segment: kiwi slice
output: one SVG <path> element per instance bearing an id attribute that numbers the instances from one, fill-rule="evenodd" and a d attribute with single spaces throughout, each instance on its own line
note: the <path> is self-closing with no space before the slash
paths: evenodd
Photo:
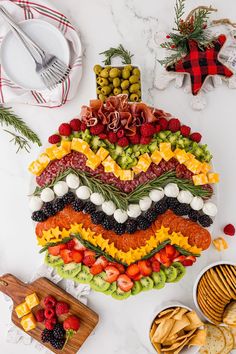
<path id="1" fill-rule="evenodd" d="M 107 295 L 111 295 L 117 288 L 116 282 L 112 282 L 114 283 L 111 283 L 108 289 L 104 291 L 102 292 Z"/>
<path id="2" fill-rule="evenodd" d="M 142 286 L 142 290 L 145 291 L 147 291 L 153 289 L 154 284 L 153 280 L 149 277 L 144 277 L 140 279 L 140 282 Z"/>
<path id="3" fill-rule="evenodd" d="M 90 272 L 89 268 L 86 266 L 82 265 L 81 270 L 73 279 L 74 279 L 74 281 L 81 283 L 89 283 L 90 281 L 93 277 L 93 276 Z"/>
<path id="4" fill-rule="evenodd" d="M 96 291 L 103 292 L 107 290 L 110 286 L 110 283 L 105 280 L 106 278 L 106 273 L 104 272 L 101 273 L 96 275 L 91 279 L 90 284 L 91 288 Z"/>
<path id="5" fill-rule="evenodd" d="M 175 281 L 175 280 L 177 277 L 178 272 L 176 268 L 173 265 L 167 268 L 164 268 L 164 272 L 166 276 L 166 282 L 170 283 Z"/>
<path id="6" fill-rule="evenodd" d="M 131 294 L 131 291 L 125 292 L 123 291 L 119 288 L 117 288 L 111 295 L 114 299 L 121 300 L 127 299 Z"/>
<path id="7" fill-rule="evenodd" d="M 47 253 L 44 260 L 45 264 L 49 265 L 47 266 L 55 267 L 63 264 L 64 263 L 61 257 L 60 256 L 56 256 L 50 255 L 47 251 Z"/>
<path id="8" fill-rule="evenodd" d="M 57 267 L 57 271 L 60 276 L 67 279 L 72 278 L 78 274 L 81 270 L 81 264 L 79 263 L 72 262 L 70 263 L 61 265 Z"/>
<path id="9" fill-rule="evenodd" d="M 152 278 L 154 282 L 154 288 L 157 289 L 162 289 L 165 285 L 166 280 L 166 276 L 163 270 L 158 271 L 160 272 L 153 272 L 152 274 Z"/>
<path id="10" fill-rule="evenodd" d="M 177 276 L 175 280 L 174 281 L 174 282 L 178 282 L 179 281 L 183 278 L 186 273 L 186 268 L 179 262 L 175 262 L 171 265 L 174 266 L 177 270 Z"/>
<path id="11" fill-rule="evenodd" d="M 136 295 L 140 293 L 143 289 L 143 288 L 140 281 L 135 281 L 133 286 L 131 290 L 132 295 Z"/>

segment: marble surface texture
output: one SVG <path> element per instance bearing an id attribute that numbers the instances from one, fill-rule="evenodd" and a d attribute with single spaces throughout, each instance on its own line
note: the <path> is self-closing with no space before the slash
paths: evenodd
<path id="1" fill-rule="evenodd" d="M 84 49 L 84 72 L 79 91 L 75 99 L 62 108 L 50 109 L 18 105 L 13 106 L 14 110 L 28 122 L 45 144 L 49 134 L 54 131 L 60 122 L 67 121 L 74 117 L 80 110 L 81 105 L 89 102 L 95 95 L 95 86 L 92 68 L 95 63 L 102 62 L 98 52 L 121 43 L 134 54 L 134 62 L 141 67 L 143 76 L 143 100 L 150 104 L 170 112 L 196 131 L 200 130 L 214 155 L 214 168 L 221 174 L 221 182 L 217 192 L 219 212 L 214 225 L 213 237 L 222 236 L 222 227 L 229 222 L 236 224 L 235 209 L 235 184 L 236 164 L 235 160 L 236 142 L 235 136 L 236 122 L 236 92 L 223 86 L 208 94 L 208 107 L 202 112 L 192 111 L 185 93 L 172 85 L 165 92 L 156 89 L 158 63 L 156 59 L 159 51 L 155 39 L 157 31 L 167 31 L 172 24 L 174 0 L 66 0 L 50 1 L 64 12 L 79 29 Z M 205 252 L 195 266 L 189 269 L 184 279 L 178 284 L 168 285 L 161 291 L 151 291 L 121 302 L 97 293 L 90 293 L 88 305 L 100 314 L 100 323 L 93 334 L 86 342 L 79 353 L 84 354 L 148 354 L 154 352 L 149 343 L 148 332 L 151 321 L 158 307 L 164 301 L 179 301 L 193 307 L 192 288 L 198 273 L 203 267 L 212 262 L 223 259 L 234 261 L 235 255 L 236 238 L 227 238 L 229 250 L 219 253 L 212 248 Z M 0 136 L 0 218 L 1 222 L 0 243 L 0 274 L 10 272 L 27 282 L 42 262 L 43 256 L 39 255 L 29 211 L 27 197 L 31 177 L 27 171 L 27 164 L 38 155 L 39 149 L 34 145 L 30 154 L 24 153 L 15 154 L 15 147 L 7 142 L 9 138 L 1 129 Z M 10 314 L 2 295 L 0 295 L 0 353 L 5 354 L 23 353 L 28 354 L 37 354 L 38 350 L 20 343 L 18 345 L 6 343 L 5 335 Z M 231 0 L 212 0 L 211 4 L 219 9 L 218 18 L 229 17 L 236 12 L 236 2 Z M 188 0 L 187 11 L 200 4 L 209 5 L 208 0 Z"/>

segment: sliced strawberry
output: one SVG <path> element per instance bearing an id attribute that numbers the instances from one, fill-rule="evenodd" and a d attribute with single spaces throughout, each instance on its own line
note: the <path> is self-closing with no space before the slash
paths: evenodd
<path id="1" fill-rule="evenodd" d="M 175 251 L 176 251 L 174 246 L 173 246 L 169 244 L 165 246 L 165 251 L 167 258 L 171 260 L 172 259 L 173 259 L 175 255 Z"/>
<path id="2" fill-rule="evenodd" d="M 96 261 L 96 259 L 94 255 L 86 255 L 88 256 L 84 256 L 83 261 L 82 261 L 84 265 L 89 266 L 87 267 L 91 267 Z"/>
<path id="3" fill-rule="evenodd" d="M 161 257 L 160 253 L 156 253 L 152 258 L 153 261 L 157 261 L 161 263 Z"/>
<path id="4" fill-rule="evenodd" d="M 152 262 L 151 265 L 153 272 L 160 272 L 160 268 L 161 268 L 160 262 L 159 262 L 155 260 L 155 261 Z"/>
<path id="5" fill-rule="evenodd" d="M 102 267 L 102 269 L 104 269 L 108 266 L 108 262 L 106 258 L 103 256 L 99 256 L 101 257 L 98 257 L 95 263 L 95 265 L 101 265 Z"/>
<path id="6" fill-rule="evenodd" d="M 126 271 L 126 274 L 132 279 L 134 279 L 132 278 L 140 274 L 140 270 L 137 264 L 133 264 L 129 266 L 128 267 Z"/>
<path id="7" fill-rule="evenodd" d="M 125 274 L 122 274 L 121 276 L 120 274 L 117 280 L 117 282 L 118 286 L 122 291 L 127 292 L 131 290 L 134 284 L 130 278 Z"/>
<path id="8" fill-rule="evenodd" d="M 107 264 L 115 267 L 119 270 L 120 275 L 121 274 L 125 273 L 125 267 L 121 264 L 113 262 L 110 262 Z"/>
<path id="9" fill-rule="evenodd" d="M 181 264 L 184 260 L 185 262 L 186 256 L 182 255 L 179 256 L 173 259 L 173 262 L 181 262 Z"/>
<path id="10" fill-rule="evenodd" d="M 180 256 L 180 252 L 175 249 L 175 253 L 173 257 L 173 259 L 178 258 L 176 257 Z"/>
<path id="11" fill-rule="evenodd" d="M 81 251 L 73 250 L 71 252 L 71 257 L 72 257 L 74 262 L 79 263 L 81 263 L 83 259 L 83 253 Z"/>
<path id="12" fill-rule="evenodd" d="M 100 274 L 103 270 L 103 266 L 100 264 L 96 264 L 96 262 L 94 263 L 90 269 L 90 273 L 94 275 Z"/>
<path id="13" fill-rule="evenodd" d="M 63 261 L 65 264 L 73 262 L 73 259 L 71 255 L 71 251 L 67 249 L 62 249 L 64 250 L 60 250 L 60 255 L 63 260 Z"/>
<path id="14" fill-rule="evenodd" d="M 117 279 L 120 274 L 119 270 L 116 267 L 112 266 L 108 266 L 105 268 L 106 276 L 106 281 L 110 283 L 111 283 L 117 280 Z"/>
<path id="15" fill-rule="evenodd" d="M 169 267 L 170 267 L 173 262 L 170 260 L 167 261 L 163 263 L 162 262 L 163 266 L 164 266 L 168 268 Z"/>
<path id="16" fill-rule="evenodd" d="M 181 262 L 183 266 L 187 267 L 188 266 L 192 266 L 193 265 L 193 261 L 191 260 L 186 260 L 188 259 L 185 260 Z"/>
<path id="17" fill-rule="evenodd" d="M 196 261 L 196 257 L 194 256 L 188 256 L 187 255 L 186 260 L 191 260 L 194 264 Z"/>
<path id="18" fill-rule="evenodd" d="M 74 249 L 77 250 L 81 251 L 85 251 L 86 249 L 87 248 L 83 245 L 82 244 L 78 239 L 74 238 L 73 240 L 75 243 Z"/>
<path id="19" fill-rule="evenodd" d="M 69 250 L 73 250 L 75 245 L 75 241 L 73 239 L 69 241 L 66 245 Z"/>
<path id="20" fill-rule="evenodd" d="M 52 246 L 48 248 L 48 252 L 50 255 L 57 256 L 60 254 L 60 249 L 61 251 L 60 245 L 56 245 L 58 246 Z"/>
<path id="21" fill-rule="evenodd" d="M 138 266 L 141 274 L 145 276 L 149 276 L 152 272 L 152 268 L 150 264 L 151 264 L 150 262 L 145 260 L 142 260 L 138 262 Z"/>
<path id="22" fill-rule="evenodd" d="M 132 280 L 137 281 L 141 279 L 142 277 L 143 279 L 143 275 L 141 273 L 137 274 L 139 275 L 133 276 Z"/>

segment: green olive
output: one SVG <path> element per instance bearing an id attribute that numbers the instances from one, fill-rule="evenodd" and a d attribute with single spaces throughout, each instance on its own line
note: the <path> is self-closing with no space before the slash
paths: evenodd
<path id="1" fill-rule="evenodd" d="M 107 79 L 103 78 L 101 78 L 100 85 L 102 87 L 107 86 L 109 83 Z"/>
<path id="2" fill-rule="evenodd" d="M 110 66 L 106 66 L 105 69 L 108 69 L 106 70 L 110 71 L 112 67 Z"/>
<path id="3" fill-rule="evenodd" d="M 110 77 L 108 78 L 109 82 L 113 83 L 111 82 L 113 82 L 113 78 Z"/>
<path id="4" fill-rule="evenodd" d="M 130 80 L 125 80 L 121 83 L 121 87 L 123 91 L 124 90 L 128 89 L 130 84 L 129 81 Z"/>
<path id="5" fill-rule="evenodd" d="M 133 76 L 130 76 L 129 80 L 131 84 L 135 84 L 135 83 L 139 82 L 139 77 L 135 75 L 131 75 Z"/>
<path id="6" fill-rule="evenodd" d="M 109 73 L 109 76 L 112 78 L 116 78 L 120 76 L 121 75 L 121 71 L 117 68 L 112 68 Z"/>
<path id="7" fill-rule="evenodd" d="M 106 68 L 104 69 L 100 72 L 100 76 L 103 78 L 108 78 L 109 76 L 109 72 Z"/>
<path id="8" fill-rule="evenodd" d="M 118 95 L 121 94 L 121 89 L 117 87 L 116 88 L 115 87 L 113 91 L 114 95 Z"/>
<path id="9" fill-rule="evenodd" d="M 103 68 L 99 65 L 95 65 L 93 69 L 96 75 L 99 75 L 101 73 L 102 69 Z"/>
<path id="10" fill-rule="evenodd" d="M 99 95 L 101 92 L 101 87 L 99 85 L 96 90 L 97 95 Z"/>
<path id="11" fill-rule="evenodd" d="M 103 101 L 104 102 L 106 98 L 103 94 L 99 94 L 99 99 Z"/>
<path id="12" fill-rule="evenodd" d="M 130 95 L 130 101 L 135 102 L 139 101 L 139 96 L 136 94 L 134 93 Z"/>
<path id="13" fill-rule="evenodd" d="M 140 70 L 138 68 L 134 68 L 132 72 L 132 74 L 140 78 Z"/>
<path id="14" fill-rule="evenodd" d="M 127 65 L 124 67 L 124 70 L 127 70 L 132 71 L 133 68 L 131 64 Z"/>
<path id="15" fill-rule="evenodd" d="M 140 88 L 140 84 L 136 83 L 134 84 L 132 84 L 129 89 L 130 93 L 137 93 L 138 92 Z"/>
<path id="16" fill-rule="evenodd" d="M 104 86 L 103 88 L 102 86 L 101 92 L 103 95 L 107 95 L 111 93 L 112 90 L 110 86 Z"/>
<path id="17" fill-rule="evenodd" d="M 124 79 L 128 79 L 130 76 L 130 71 L 126 69 L 123 69 L 122 72 L 122 78 Z"/>
<path id="18" fill-rule="evenodd" d="M 124 90 L 123 89 L 122 94 L 126 94 L 129 95 L 129 91 L 128 90 Z"/>
<path id="19" fill-rule="evenodd" d="M 114 78 L 113 80 L 113 84 L 115 88 L 120 86 L 120 79 L 118 78 Z"/>

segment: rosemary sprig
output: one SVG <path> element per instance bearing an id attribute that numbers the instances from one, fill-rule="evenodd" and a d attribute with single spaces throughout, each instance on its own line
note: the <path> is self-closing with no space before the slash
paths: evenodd
<path id="1" fill-rule="evenodd" d="M 60 241 L 55 243 L 56 242 L 50 242 L 45 245 L 39 252 L 41 254 L 48 250 L 49 247 L 56 246 L 60 244 L 64 244 L 68 242 L 73 238 L 71 237 L 68 237 L 64 238 L 64 239 Z"/>
<path id="2" fill-rule="evenodd" d="M 23 137 L 5 129 L 3 130 L 12 136 L 10 142 L 14 142 L 14 145 L 18 146 L 16 153 L 17 153 L 21 150 L 25 149 L 28 153 L 29 152 L 31 147 L 30 146 L 28 140 L 27 140 Z"/>
<path id="3" fill-rule="evenodd" d="M 133 56 L 133 54 L 132 54 L 128 51 L 120 44 L 117 48 L 112 47 L 109 49 L 98 54 L 103 55 L 105 56 L 105 60 L 103 61 L 105 65 L 110 65 L 111 63 L 111 59 L 115 57 L 120 57 L 124 60 L 122 60 L 122 64 L 131 64 L 131 59 Z"/>
<path id="4" fill-rule="evenodd" d="M 177 245 L 174 245 L 174 246 L 178 252 L 179 251 L 182 255 L 189 256 L 201 257 L 200 256 L 200 254 L 195 254 L 188 251 Z"/>

